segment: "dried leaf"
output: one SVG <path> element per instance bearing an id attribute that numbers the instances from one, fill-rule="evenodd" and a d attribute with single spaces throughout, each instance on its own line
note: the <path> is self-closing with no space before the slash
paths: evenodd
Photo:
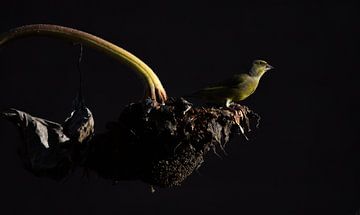
<path id="1" fill-rule="evenodd" d="M 92 137 L 94 133 L 94 121 L 93 116 L 91 112 L 86 106 L 81 94 L 81 92 L 79 92 L 73 102 L 73 110 L 70 115 L 65 121 L 63 124 L 64 132 L 65 134 L 73 140 L 75 140 L 79 143 L 85 142 L 89 141 Z"/>
<path id="2" fill-rule="evenodd" d="M 25 165 L 29 170 L 38 175 L 44 175 L 59 179 L 64 177 L 69 171 L 71 164 L 71 155 L 72 151 L 67 147 L 70 140 L 63 132 L 63 127 L 59 124 L 42 118 L 34 117 L 27 113 L 14 109 L 10 109 L 2 112 L 2 116 L 16 124 L 20 130 L 24 143 L 19 149 L 20 155 Z"/>

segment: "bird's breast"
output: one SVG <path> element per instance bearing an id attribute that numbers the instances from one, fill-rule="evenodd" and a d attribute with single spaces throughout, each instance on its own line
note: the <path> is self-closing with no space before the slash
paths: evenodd
<path id="1" fill-rule="evenodd" d="M 250 78 L 252 79 L 248 79 L 245 83 L 240 84 L 238 89 L 237 98 L 234 99 L 239 101 L 245 99 L 249 96 L 255 91 L 258 85 L 258 81 L 256 79 Z"/>

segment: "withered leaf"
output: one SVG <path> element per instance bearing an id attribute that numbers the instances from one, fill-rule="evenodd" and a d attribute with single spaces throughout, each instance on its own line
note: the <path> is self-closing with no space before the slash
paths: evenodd
<path id="1" fill-rule="evenodd" d="M 64 132 L 65 134 L 73 140 L 75 140 L 79 143 L 85 142 L 89 141 L 92 137 L 94 133 L 94 121 L 93 116 L 91 112 L 86 106 L 84 101 L 81 95 L 81 92 L 79 92 L 73 102 L 73 110 L 70 115 L 65 121 L 63 124 Z"/>
<path id="2" fill-rule="evenodd" d="M 70 139 L 64 134 L 62 126 L 60 124 L 44 119 L 32 116 L 29 114 L 19 110 L 13 109 L 9 109 L 2 112 L 2 116 L 17 125 L 23 139 L 23 143 L 18 150 L 27 170 L 28 169 L 36 175 L 47 175 L 47 176 L 59 179 L 64 177 L 70 169 L 71 163 L 71 155 L 72 151 L 69 147 L 69 143 Z"/>

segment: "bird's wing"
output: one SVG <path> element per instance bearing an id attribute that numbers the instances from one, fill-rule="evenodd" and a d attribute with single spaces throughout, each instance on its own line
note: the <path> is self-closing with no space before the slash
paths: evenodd
<path id="1" fill-rule="evenodd" d="M 212 84 L 202 90 L 212 90 L 224 88 L 235 88 L 239 86 L 239 84 L 243 83 L 244 82 L 246 78 L 246 74 L 237 74 L 232 77 L 223 81 Z"/>

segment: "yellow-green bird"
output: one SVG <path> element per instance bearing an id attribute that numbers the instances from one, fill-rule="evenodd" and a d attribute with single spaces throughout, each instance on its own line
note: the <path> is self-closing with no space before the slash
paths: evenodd
<path id="1" fill-rule="evenodd" d="M 243 100 L 250 96 L 256 89 L 258 85 L 261 78 L 265 72 L 273 68 L 273 67 L 263 60 L 254 60 L 252 67 L 248 73 L 234 75 L 233 77 L 227 80 L 211 85 L 192 94 L 188 96 L 191 97 L 198 98 L 208 102 L 220 104 L 225 104 L 228 108 L 232 102 L 238 102 Z"/>

